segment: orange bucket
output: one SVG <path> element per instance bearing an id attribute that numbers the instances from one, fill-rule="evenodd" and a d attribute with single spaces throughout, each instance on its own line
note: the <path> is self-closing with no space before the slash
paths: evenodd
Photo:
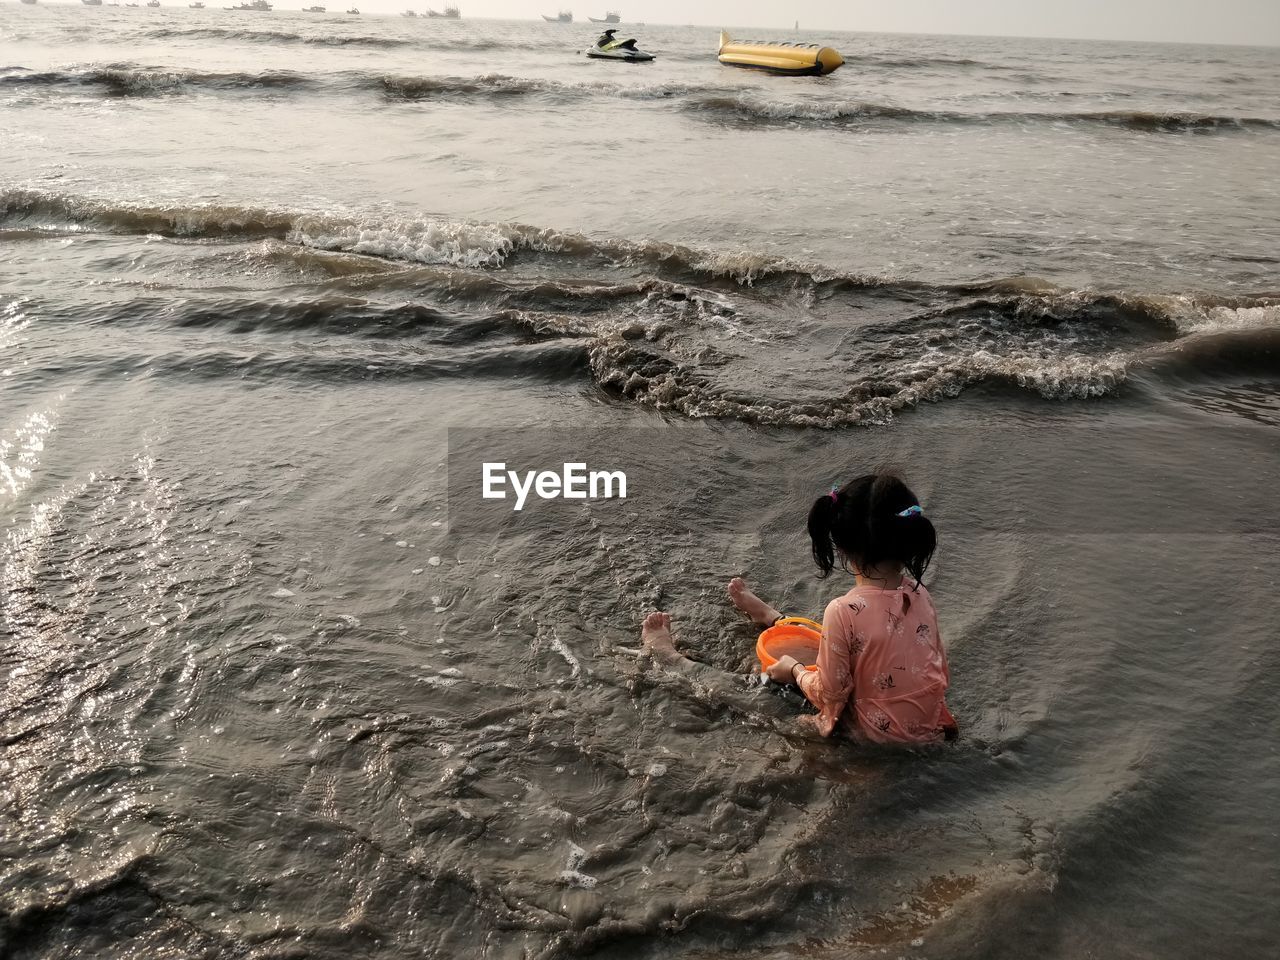
<path id="1" fill-rule="evenodd" d="M 783 657 L 789 655 L 804 664 L 807 671 L 817 670 L 816 664 L 821 636 L 821 625 L 804 617 L 788 617 L 780 620 L 760 634 L 756 648 L 762 671 L 767 669 Z"/>

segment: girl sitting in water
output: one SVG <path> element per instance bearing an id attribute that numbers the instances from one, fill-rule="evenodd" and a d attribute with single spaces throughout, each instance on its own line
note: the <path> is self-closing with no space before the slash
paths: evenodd
<path id="1" fill-rule="evenodd" d="M 822 736 L 830 736 L 837 726 L 856 738 L 879 743 L 917 745 L 954 739 L 959 731 L 943 699 L 950 680 L 947 660 L 930 594 L 920 582 L 936 548 L 936 533 L 911 490 L 895 475 L 875 474 L 862 476 L 818 499 L 810 510 L 808 525 L 814 559 L 823 578 L 834 570 L 838 556 L 842 568 L 855 574 L 852 588 L 826 605 L 816 671 L 807 671 L 800 662 L 786 655 L 766 671 L 775 682 L 796 684 L 820 712 L 815 722 Z M 642 636 L 646 649 L 668 664 L 688 663 L 673 649 L 669 615 L 654 612 L 645 621 Z M 784 615 L 753 594 L 737 577 L 727 587 L 733 604 L 761 627 L 770 627 Z"/>

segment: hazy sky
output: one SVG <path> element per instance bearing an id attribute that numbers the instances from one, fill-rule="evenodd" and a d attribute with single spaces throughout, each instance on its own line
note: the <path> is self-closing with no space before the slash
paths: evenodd
<path id="1" fill-rule="evenodd" d="M 875 0 L 614 0 L 458 0 L 464 16 L 529 18 L 563 9 L 572 9 L 579 20 L 602 15 L 606 9 L 619 9 L 629 21 L 770 27 L 790 26 L 798 18 L 802 27 L 897 32 L 950 33 L 1265 44 L 1280 45 L 1280 0 Z M 378 9 L 442 7 L 446 0 L 375 0 Z M 292 0 L 280 0 L 280 6 L 293 6 Z"/>

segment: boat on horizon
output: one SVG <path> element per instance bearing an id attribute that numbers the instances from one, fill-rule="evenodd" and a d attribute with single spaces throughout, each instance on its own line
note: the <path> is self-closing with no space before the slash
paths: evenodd
<path id="1" fill-rule="evenodd" d="M 444 7 L 443 13 L 428 8 L 427 15 L 430 18 L 461 19 L 460 7 L 452 4 L 449 4 Z"/>
<path id="2" fill-rule="evenodd" d="M 205 9 L 205 3 L 201 0 L 194 0 L 196 1 L 189 4 L 189 8 L 194 9 Z"/>
<path id="3" fill-rule="evenodd" d="M 157 8 L 161 6 L 160 0 L 149 0 L 146 7 L 153 8 Z"/>
<path id="4" fill-rule="evenodd" d="M 418 16 L 416 12 L 412 10 L 405 10 L 401 15 L 402 17 L 415 18 Z"/>
<path id="5" fill-rule="evenodd" d="M 37 2 L 37 0 L 20 0 L 20 3 L 28 5 L 35 5 Z"/>
<path id="6" fill-rule="evenodd" d="M 618 24 L 622 22 L 620 12 L 616 11 L 608 11 L 603 19 L 598 19 L 593 17 L 589 17 L 590 22 L 595 23 Z"/>
<path id="7" fill-rule="evenodd" d="M 572 12 L 568 11 L 560 11 L 556 17 L 542 15 L 545 22 L 553 23 L 573 23 L 574 19 Z"/>
<path id="8" fill-rule="evenodd" d="M 302 12 L 317 13 L 326 13 L 326 8 L 318 5 L 314 5 L 309 7 L 303 8 Z"/>
<path id="9" fill-rule="evenodd" d="M 345 12 L 349 15 L 359 15 L 360 13 L 359 8 L 352 7 Z"/>
<path id="10" fill-rule="evenodd" d="M 81 0 L 83 5 L 92 6 L 103 6 L 103 0 Z"/>
<path id="11" fill-rule="evenodd" d="M 223 8 L 232 11 L 245 11 L 268 12 L 273 9 L 272 4 L 264 0 L 249 0 L 249 2 L 243 2 L 237 6 Z"/>

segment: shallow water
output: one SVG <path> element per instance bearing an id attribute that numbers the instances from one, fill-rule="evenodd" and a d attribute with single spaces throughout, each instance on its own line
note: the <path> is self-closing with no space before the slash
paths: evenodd
<path id="1" fill-rule="evenodd" d="M 717 66 L 713 31 L 653 26 L 638 32 L 658 62 L 625 69 L 576 56 L 590 30 L 528 23 L 11 5 L 0 8 L 0 669 L 0 951 L 19 957 L 582 957 L 1265 957 L 1277 942 L 1277 624 L 1280 251 L 1280 51 L 1267 49 L 834 34 L 850 64 L 822 81 L 768 78 Z M 950 650 L 960 742 L 931 754 L 888 754 L 805 737 L 792 699 L 752 683 L 755 633 L 726 607 L 722 586 L 739 573 L 787 611 L 815 616 L 840 584 L 813 579 L 802 522 L 812 497 L 852 471 L 889 463 L 904 467 L 943 536 L 930 584 Z M 474 467 L 493 452 L 528 468 L 574 458 L 629 469 L 629 500 L 482 510 Z M 666 675 L 632 655 L 643 611 L 669 609 L 688 653 L 741 678 L 723 683 Z"/>

